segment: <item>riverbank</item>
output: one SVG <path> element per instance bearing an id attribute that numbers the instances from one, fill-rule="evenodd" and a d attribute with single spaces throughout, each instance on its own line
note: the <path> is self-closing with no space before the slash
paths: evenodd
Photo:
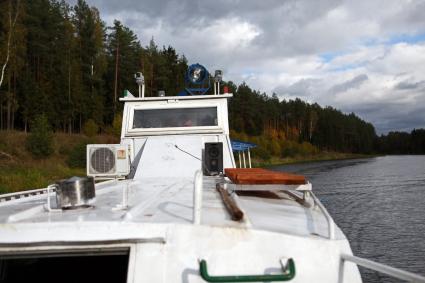
<path id="1" fill-rule="evenodd" d="M 284 158 L 274 157 L 268 160 L 262 160 L 253 158 L 252 163 L 253 167 L 268 167 L 282 165 L 298 163 L 303 163 L 323 161 L 338 160 L 354 159 L 367 158 L 371 158 L 379 155 L 367 154 L 341 153 L 339 152 L 321 152 L 314 155 L 308 156 L 300 156 Z"/>
<path id="2" fill-rule="evenodd" d="M 74 176 L 86 176 L 85 163 L 85 145 L 88 143 L 115 143 L 119 140 L 113 136 L 105 135 L 101 135 L 90 138 L 84 135 L 75 134 L 55 133 L 53 139 L 53 143 L 54 151 L 49 157 L 41 159 L 34 158 L 27 150 L 25 145 L 28 134 L 23 132 L 15 131 L 0 131 L 0 194 L 32 189 L 43 188 L 55 181 Z"/>
<path id="3" fill-rule="evenodd" d="M 90 138 L 84 135 L 59 133 L 54 134 L 54 151 L 52 155 L 43 159 L 36 159 L 26 149 L 25 144 L 28 134 L 16 131 L 2 131 L 0 134 L 0 194 L 45 187 L 55 181 L 73 176 L 83 176 L 86 174 L 85 165 L 86 144 L 91 143 L 105 144 L 119 142 L 118 138 L 108 135 L 103 135 L 95 136 Z M 314 154 L 297 155 L 293 157 L 284 158 L 272 157 L 266 160 L 261 159 L 253 153 L 252 167 L 266 167 L 287 164 L 331 160 L 336 160 L 373 157 L 372 155 L 367 155 L 333 152 L 318 152 Z"/>

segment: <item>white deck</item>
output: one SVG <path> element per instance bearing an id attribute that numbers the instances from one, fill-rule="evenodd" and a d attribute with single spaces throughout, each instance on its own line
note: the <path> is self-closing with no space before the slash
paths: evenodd
<path id="1" fill-rule="evenodd" d="M 307 208 L 290 199 L 267 199 L 256 197 L 239 197 L 238 201 L 245 213 L 247 219 L 242 222 L 232 221 L 215 187 L 216 177 L 204 177 L 204 183 L 201 225 L 192 225 L 193 203 L 193 181 L 189 179 L 162 179 L 160 183 L 155 179 L 113 181 L 97 184 L 95 208 L 49 212 L 45 208 L 47 195 L 39 195 L 0 203 L 0 252 L 54 249 L 83 248 L 89 244 L 106 248 L 119 245 L 141 250 L 134 259 L 133 272 L 127 282 L 170 282 L 163 278 L 165 272 L 167 278 L 177 278 L 176 282 L 204 282 L 198 275 L 198 259 L 207 258 L 211 274 L 260 274 L 279 271 L 279 259 L 283 257 L 294 258 L 297 269 L 297 276 L 290 282 L 337 282 L 339 274 L 340 254 L 352 254 L 348 243 L 338 228 L 335 240 L 329 240 L 327 223 L 322 213 L 317 209 Z M 356 268 L 353 264 L 346 263 L 345 273 L 348 278 L 343 282 L 361 282 Z M 113 209 L 122 202 L 123 186 L 129 185 L 129 208 L 125 210 Z M 152 266 L 152 262 L 169 263 L 166 271 Z M 230 260 L 232 265 L 224 264 L 223 258 Z M 187 276 L 181 281 L 182 276 Z"/>
<path id="2" fill-rule="evenodd" d="M 41 195 L 0 203 L 0 221 L 5 224 L 55 222 L 118 222 L 192 224 L 193 218 L 193 180 L 172 178 L 164 179 L 159 184 L 157 178 L 139 180 L 128 180 L 107 182 L 96 185 L 96 201 L 94 207 L 77 210 L 65 210 L 61 212 L 48 212 L 46 208 L 46 195 Z M 328 237 L 328 224 L 322 212 L 317 208 L 309 208 L 301 205 L 284 193 L 280 193 L 281 199 L 270 199 L 258 197 L 237 197 L 238 201 L 245 213 L 246 220 L 240 222 L 232 221 L 214 184 L 221 180 L 216 177 L 204 177 L 202 215 L 201 221 L 202 225 L 261 230 L 284 233 L 307 237 Z M 124 186 L 128 186 L 129 208 L 125 210 L 115 209 L 122 203 Z M 336 239 L 346 239 L 337 227 L 336 232 Z M 54 193 L 51 197 L 52 206 L 55 206 Z M 0 241 L 5 241 L 4 237 L 0 237 Z"/>

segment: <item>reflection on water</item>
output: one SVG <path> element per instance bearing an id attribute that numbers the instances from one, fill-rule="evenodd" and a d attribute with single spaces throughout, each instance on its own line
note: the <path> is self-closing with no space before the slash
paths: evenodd
<path id="1" fill-rule="evenodd" d="M 425 156 L 388 156 L 367 159 L 336 161 L 317 162 L 274 167 L 273 169 L 302 174 L 306 175 L 313 185 L 313 189 L 333 217 L 335 221 L 344 232 L 349 240 L 354 254 L 363 257 L 409 271 L 425 275 Z M 364 282 L 400 282 L 393 279 L 371 271 L 361 268 L 362 275 Z"/>

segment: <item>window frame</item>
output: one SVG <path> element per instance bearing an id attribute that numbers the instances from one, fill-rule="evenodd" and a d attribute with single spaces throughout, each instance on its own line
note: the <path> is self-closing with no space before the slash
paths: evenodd
<path id="1" fill-rule="evenodd" d="M 204 103 L 179 103 L 153 104 L 148 103 L 144 104 L 139 104 L 131 105 L 128 109 L 126 125 L 126 136 L 151 135 L 181 134 L 196 133 L 222 133 L 224 128 L 223 125 L 222 108 L 219 103 L 211 103 L 211 100 L 208 104 Z M 217 125 L 213 126 L 201 126 L 179 127 L 148 128 L 133 128 L 134 116 L 135 111 L 140 110 L 156 110 L 179 109 L 188 109 L 205 108 L 215 108 L 217 112 Z"/>
<path id="2" fill-rule="evenodd" d="M 133 119 L 131 125 L 130 125 L 132 130 L 141 130 L 150 129 L 148 130 L 157 129 L 165 129 L 186 128 L 206 128 L 217 127 L 218 125 L 218 111 L 217 107 L 206 106 L 204 107 L 191 107 L 177 108 L 155 109 L 133 109 Z M 134 123 L 135 115 L 137 111 L 164 111 L 181 110 L 186 111 L 191 109 L 196 109 L 201 111 L 201 109 L 215 110 L 215 113 L 216 125 L 212 125 L 190 126 L 184 126 L 164 127 L 144 127 L 136 128 L 134 127 Z M 181 113 L 178 115 L 189 115 L 186 117 L 190 118 L 190 114 Z M 178 120 L 178 118 L 176 115 L 176 120 Z"/>

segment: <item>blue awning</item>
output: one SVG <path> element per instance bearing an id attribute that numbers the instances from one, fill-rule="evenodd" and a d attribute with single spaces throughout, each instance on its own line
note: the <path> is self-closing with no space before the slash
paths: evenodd
<path id="1" fill-rule="evenodd" d="M 256 147 L 257 145 L 253 143 L 240 141 L 238 140 L 231 140 L 231 144 L 233 152 L 238 152 L 245 151 L 252 148 Z"/>

